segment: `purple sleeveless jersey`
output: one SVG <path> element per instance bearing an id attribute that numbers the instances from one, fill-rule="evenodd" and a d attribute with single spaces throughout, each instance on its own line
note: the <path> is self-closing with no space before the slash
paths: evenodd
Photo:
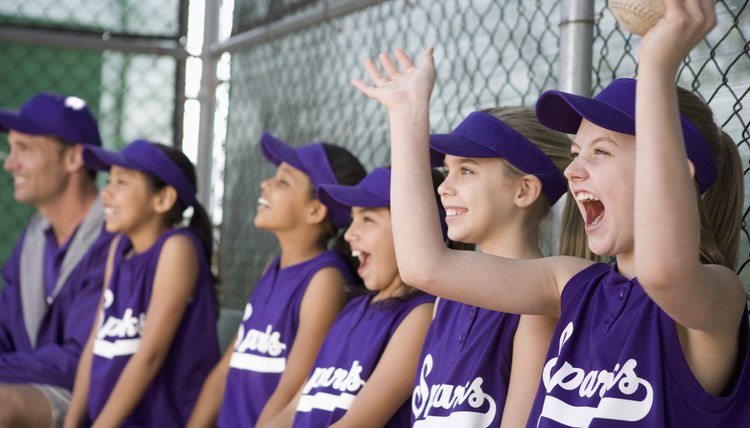
<path id="1" fill-rule="evenodd" d="M 527 427 L 750 427 L 750 406 L 747 398 L 750 387 L 750 353 L 748 349 L 748 335 L 747 314 L 743 319 L 740 331 L 740 348 L 736 376 L 724 395 L 716 396 L 706 393 L 693 375 L 682 352 L 674 322 L 650 299 L 636 279 L 629 281 L 606 264 L 595 264 L 580 272 L 569 281 L 562 294 L 562 313 L 549 350 L 539 389 Z"/>
<path id="2" fill-rule="evenodd" d="M 254 426 L 264 406 L 274 391 L 285 368 L 286 360 L 298 330 L 300 305 L 308 284 L 314 275 L 323 268 L 332 267 L 339 269 L 348 283 L 353 283 L 350 269 L 338 253 L 331 251 L 325 251 L 313 259 L 279 270 L 279 256 L 275 258 L 259 280 L 246 306 L 242 323 L 239 327 L 225 387 L 225 391 L 219 414 L 219 427 Z"/>
<path id="3" fill-rule="evenodd" d="M 425 340 L 411 401 L 411 419 L 414 427 L 481 427 L 498 426 L 505 403 L 510 375 L 514 337 L 519 321 L 518 315 L 492 311 L 448 300 L 441 299 Z"/>
<path id="4" fill-rule="evenodd" d="M 351 300 L 336 320 L 325 339 L 299 401 L 293 425 L 296 428 L 309 427 L 307 428 L 328 427 L 343 417 L 358 393 L 369 378 L 376 366 L 391 337 L 404 318 L 417 306 L 435 301 L 433 296 L 423 294 L 404 301 L 393 299 L 372 303 L 373 294 L 368 294 Z M 384 427 L 409 427 L 408 403 L 404 403 L 387 423 Z"/>
<path id="5" fill-rule="evenodd" d="M 89 416 L 93 421 L 101 411 L 126 364 L 139 347 L 151 295 L 157 264 L 164 243 L 171 235 L 180 234 L 189 237 L 195 246 L 199 259 L 199 273 L 193 297 L 187 307 L 172 343 L 165 362 L 147 389 L 142 399 L 125 421 L 123 427 L 157 426 L 161 428 L 170 427 L 181 427 L 186 424 L 206 376 L 218 361 L 220 356 L 216 328 L 216 310 L 213 303 L 212 289 L 213 285 L 208 266 L 199 242 L 192 232 L 185 229 L 174 229 L 165 233 L 146 251 L 130 258 L 126 257 L 132 247 L 129 238 L 122 236 L 116 250 L 109 288 L 104 294 L 104 307 L 93 348 L 93 358 L 89 389 L 88 408 Z"/>

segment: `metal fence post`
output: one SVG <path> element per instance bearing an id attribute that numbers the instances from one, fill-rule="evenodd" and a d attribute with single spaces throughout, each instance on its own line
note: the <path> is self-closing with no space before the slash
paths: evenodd
<path id="1" fill-rule="evenodd" d="M 560 66 L 559 89 L 565 91 L 587 96 L 591 95 L 592 57 L 593 45 L 594 0 L 563 0 L 561 5 L 560 36 Z"/>
<path id="2" fill-rule="evenodd" d="M 211 185 L 212 179 L 214 118 L 215 116 L 218 55 L 211 51 L 211 47 L 217 42 L 218 38 L 220 0 L 205 0 L 204 23 L 204 38 L 201 56 L 202 64 L 202 70 L 200 86 L 198 97 L 200 104 L 198 148 L 197 159 L 197 176 L 199 184 L 198 197 L 203 204 L 207 212 L 211 212 L 211 196 L 212 192 Z"/>

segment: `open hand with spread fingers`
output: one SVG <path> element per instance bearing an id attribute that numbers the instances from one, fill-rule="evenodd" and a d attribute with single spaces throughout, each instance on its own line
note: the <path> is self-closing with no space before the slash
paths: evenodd
<path id="1" fill-rule="evenodd" d="M 376 100 L 389 109 L 397 105 L 405 103 L 428 103 L 435 81 L 435 71 L 432 48 L 428 48 L 423 53 L 419 65 L 415 65 L 403 49 L 396 49 L 394 55 L 398 65 L 396 65 L 387 53 L 381 53 L 378 58 L 383 71 L 382 73 L 373 59 L 367 59 L 364 64 L 367 73 L 372 83 L 372 86 L 358 79 L 352 79 L 352 84 L 364 94 Z"/>

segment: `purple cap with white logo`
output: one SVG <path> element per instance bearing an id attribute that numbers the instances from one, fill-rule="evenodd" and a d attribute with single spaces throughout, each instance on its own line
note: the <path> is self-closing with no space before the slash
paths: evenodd
<path id="1" fill-rule="evenodd" d="M 87 166 L 93 170 L 108 171 L 114 165 L 151 174 L 157 177 L 166 184 L 175 188 L 179 199 L 186 208 L 196 203 L 196 188 L 183 170 L 161 149 L 151 142 L 144 140 L 135 140 L 118 152 L 111 151 L 96 147 L 86 147 L 83 153 L 84 160 Z"/>
<path id="2" fill-rule="evenodd" d="M 320 188 L 319 197 L 321 201 L 329 207 L 335 206 L 339 209 L 348 211 L 353 207 L 376 208 L 385 207 L 390 209 L 390 194 L 391 172 L 390 168 L 379 167 L 372 171 L 355 186 L 337 185 L 322 185 Z M 447 238 L 447 225 L 445 222 L 445 211 L 441 203 L 437 203 L 443 239 Z"/>
<path id="3" fill-rule="evenodd" d="M 502 158 L 526 174 L 535 175 L 542 183 L 542 191 L 551 206 L 567 191 L 567 182 L 565 178 L 549 157 L 525 137 L 491 114 L 484 112 L 474 112 L 467 116 L 450 134 L 432 134 L 430 138 L 431 158 L 433 162 L 442 155 L 446 155 L 476 158 Z"/>
<path id="4" fill-rule="evenodd" d="M 295 148 L 276 138 L 269 133 L 264 132 L 261 137 L 261 148 L 264 155 L 270 162 L 277 166 L 284 162 L 308 175 L 317 193 L 321 185 L 338 183 L 327 156 L 324 147 L 321 143 L 311 143 Z M 331 222 L 338 228 L 345 227 L 349 224 L 351 219 L 349 209 L 342 209 L 336 206 L 329 205 L 321 199 L 328 209 Z"/>
<path id="5" fill-rule="evenodd" d="M 621 78 L 613 81 L 597 95 L 592 98 L 554 90 L 545 91 L 539 98 L 536 105 L 536 116 L 542 124 L 557 131 L 573 134 L 577 132 L 583 118 L 600 127 L 626 134 L 635 135 L 636 79 Z M 684 115 L 679 114 L 688 158 L 692 161 L 695 167 L 695 179 L 703 193 L 717 180 L 717 169 L 715 159 L 701 133 Z"/>
<path id="6" fill-rule="evenodd" d="M 70 144 L 82 144 L 92 146 L 101 146 L 101 140 L 96 120 L 87 106 L 85 100 L 72 96 L 67 96 L 51 93 L 43 92 L 35 95 L 22 105 L 19 110 L 0 109 L 0 131 L 6 132 L 10 130 L 32 135 L 48 135 L 55 136 Z"/>

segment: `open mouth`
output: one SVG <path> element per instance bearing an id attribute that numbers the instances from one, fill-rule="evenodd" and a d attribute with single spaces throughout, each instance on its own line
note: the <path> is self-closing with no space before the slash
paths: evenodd
<path id="1" fill-rule="evenodd" d="M 270 208 L 270 204 L 269 203 L 265 198 L 261 197 L 259 197 L 257 201 L 257 207 L 265 209 Z"/>
<path id="2" fill-rule="evenodd" d="M 352 250 L 352 256 L 358 259 L 359 263 L 358 267 L 357 272 L 361 277 L 361 274 L 366 268 L 370 261 L 371 256 L 370 253 L 358 250 Z"/>
<path id="3" fill-rule="evenodd" d="M 446 207 L 445 210 L 446 216 L 446 220 L 465 214 L 469 210 L 464 208 L 450 207 Z"/>
<path id="4" fill-rule="evenodd" d="M 597 226 L 603 219 L 605 212 L 605 208 L 598 197 L 588 192 L 580 192 L 576 194 L 576 199 L 583 208 L 582 212 L 583 212 L 586 229 L 589 229 Z"/>

